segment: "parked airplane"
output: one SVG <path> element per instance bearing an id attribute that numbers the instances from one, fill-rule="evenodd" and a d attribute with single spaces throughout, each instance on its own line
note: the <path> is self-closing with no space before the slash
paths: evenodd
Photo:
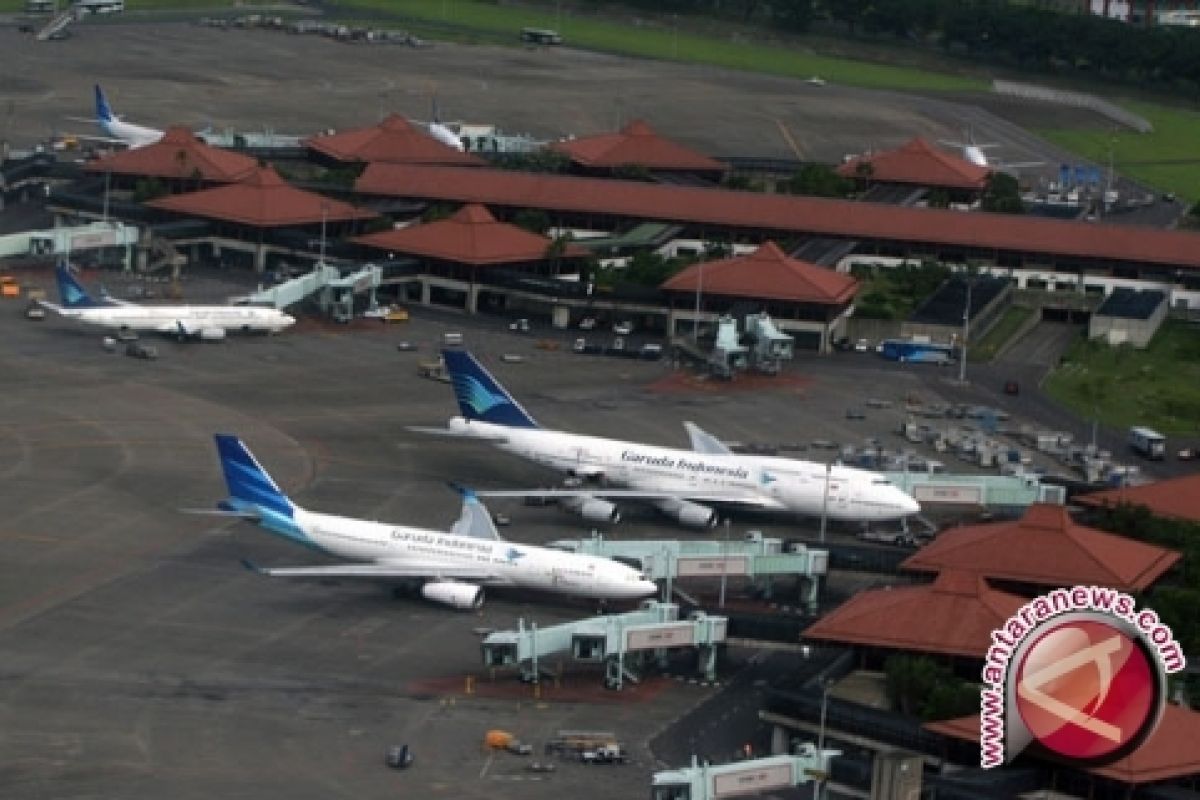
<path id="1" fill-rule="evenodd" d="M 638 599 L 655 594 L 658 587 L 633 568 L 613 560 L 506 542 L 499 535 L 488 511 L 473 493 L 463 489 L 464 498 L 460 517 L 449 532 L 393 525 L 307 511 L 287 497 L 236 436 L 219 434 L 214 437 L 230 498 L 219 504 L 216 513 L 246 519 L 283 538 L 355 563 L 303 567 L 261 568 L 245 563 L 260 574 L 285 577 L 402 579 L 420 581 L 423 598 L 461 609 L 478 609 L 484 602 L 484 587 L 506 587 L 536 590 L 604 600 Z"/>
<path id="2" fill-rule="evenodd" d="M 97 83 L 94 87 L 95 107 L 95 116 L 91 119 L 71 117 L 74 121 L 91 122 L 97 125 L 105 135 L 104 137 L 76 134 L 76 138 L 111 144 L 123 145 L 131 150 L 158 142 L 164 136 L 164 131 L 138 125 L 124 121 L 113 112 L 101 87 Z"/>
<path id="3" fill-rule="evenodd" d="M 561 472 L 582 483 L 579 488 L 477 492 L 481 496 L 555 498 L 568 509 L 593 522 L 619 522 L 620 514 L 612 499 L 645 500 L 680 523 L 694 527 L 713 527 L 719 516 L 709 503 L 788 512 L 863 522 L 903 519 L 919 512 L 919 504 L 882 475 L 858 469 L 785 458 L 734 454 L 727 446 L 689 421 L 684 423 L 694 449 L 687 451 L 543 429 L 468 351 L 447 350 L 442 354 L 462 415 L 451 418 L 446 429 L 415 427 L 409 430 L 489 441 L 507 452 Z"/>
<path id="4" fill-rule="evenodd" d="M 230 331 L 278 333 L 295 323 L 294 317 L 275 309 L 252 306 L 219 305 L 205 306 L 175 305 L 140 305 L 107 297 L 98 301 L 93 299 L 76 280 L 65 263 L 60 262 L 56 270 L 56 276 L 61 304 L 40 301 L 42 305 L 66 318 L 116 331 L 147 331 L 182 337 L 198 337 L 204 340 L 221 340 Z"/>

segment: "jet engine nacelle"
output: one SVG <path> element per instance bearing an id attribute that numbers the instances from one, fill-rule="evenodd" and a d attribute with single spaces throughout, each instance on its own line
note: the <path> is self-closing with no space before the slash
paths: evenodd
<path id="1" fill-rule="evenodd" d="M 480 608 L 483 604 L 484 598 L 483 588 L 469 584 L 456 582 L 428 582 L 421 587 L 421 594 L 424 599 L 448 605 L 454 608 L 467 610 Z"/>
<path id="2" fill-rule="evenodd" d="M 688 501 L 671 499 L 664 501 L 659 505 L 660 510 L 682 524 L 693 528 L 713 528 L 719 523 L 719 514 L 715 509 L 699 504 Z"/>
<path id="3" fill-rule="evenodd" d="M 219 327 L 207 327 L 201 329 L 199 335 L 202 340 L 209 341 L 218 341 L 226 338 L 226 329 Z"/>
<path id="4" fill-rule="evenodd" d="M 572 498 L 564 504 L 567 509 L 579 515 L 589 522 L 598 523 L 609 523 L 614 524 L 620 522 L 620 512 L 614 503 L 596 498 Z"/>

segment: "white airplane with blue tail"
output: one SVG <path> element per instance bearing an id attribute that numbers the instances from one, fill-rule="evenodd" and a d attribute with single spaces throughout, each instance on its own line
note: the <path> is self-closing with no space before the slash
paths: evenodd
<path id="1" fill-rule="evenodd" d="M 447 348 L 442 354 L 461 412 L 444 428 L 410 427 L 412 431 L 486 441 L 511 454 L 552 469 L 580 482 L 582 486 L 558 489 L 478 491 L 483 497 L 538 497 L 554 500 L 590 522 L 615 523 L 621 519 L 615 500 L 646 501 L 684 526 L 709 529 L 719 522 L 719 513 L 711 504 L 763 511 L 775 511 L 845 521 L 868 522 L 903 520 L 920 512 L 919 503 L 881 474 L 855 468 L 794 459 L 734 453 L 727 445 L 692 423 L 684 422 L 693 446 L 691 451 L 544 429 L 468 351 Z"/>
<path id="2" fill-rule="evenodd" d="M 483 604 L 485 586 L 533 590 L 601 600 L 633 600 L 657 594 L 657 586 L 638 571 L 614 560 L 507 542 L 500 537 L 488 510 L 470 490 L 460 489 L 464 497 L 460 518 L 448 532 L 367 521 L 305 510 L 285 495 L 237 437 L 218 433 L 215 440 L 229 495 L 214 511 L 191 511 L 245 519 L 284 539 L 342 559 L 347 563 L 318 566 L 261 568 L 244 561 L 249 568 L 269 576 L 312 578 L 365 578 L 419 581 L 423 598 L 460 609 L 477 609 Z"/>

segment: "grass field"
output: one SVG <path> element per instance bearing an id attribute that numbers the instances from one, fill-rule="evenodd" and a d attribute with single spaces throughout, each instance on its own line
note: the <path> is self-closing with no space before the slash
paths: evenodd
<path id="1" fill-rule="evenodd" d="M 1163 433 L 1200 434 L 1200 339 L 1195 328 L 1184 322 L 1167 321 L 1146 350 L 1138 351 L 1128 347 L 1113 347 L 1090 341 L 1080 341 L 1068 352 L 1064 365 L 1053 372 L 1045 384 L 1046 391 L 1085 418 L 1090 418 L 1095 408 L 1101 421 L 1107 426 L 1124 427 L 1138 424 L 1147 425 Z"/>
<path id="2" fill-rule="evenodd" d="M 554 28 L 573 46 L 621 54 L 676 60 L 795 77 L 818 75 L 827 80 L 856 86 L 927 91 L 976 90 L 986 88 L 985 82 L 949 74 L 825 57 L 799 50 L 673 31 L 669 23 L 646 22 L 640 26 L 619 24 L 570 15 L 557 16 L 552 9 L 503 7 L 475 0 L 339 0 L 338 7 L 349 12 L 370 12 L 484 34 L 491 40 L 496 37 L 515 42 L 520 27 Z"/>
<path id="3" fill-rule="evenodd" d="M 1151 121 L 1154 126 L 1154 132 L 1141 134 L 1122 129 L 1117 131 L 1037 130 L 1038 135 L 1101 164 L 1107 164 L 1111 147 L 1116 171 L 1165 191 L 1171 191 L 1193 202 L 1200 201 L 1200 150 L 1196 147 L 1200 139 L 1200 112 L 1135 101 L 1121 100 L 1121 105 Z"/>
<path id="4" fill-rule="evenodd" d="M 989 329 L 986 335 L 968 344 L 967 353 L 969 362 L 983 362 L 991 360 L 997 353 L 1034 313 L 1032 309 L 1020 306 L 1009 306 L 999 321 Z"/>

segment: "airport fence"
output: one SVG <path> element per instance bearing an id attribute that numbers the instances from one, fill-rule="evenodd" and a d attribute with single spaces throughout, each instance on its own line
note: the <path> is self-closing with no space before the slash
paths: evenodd
<path id="1" fill-rule="evenodd" d="M 1104 99 L 1089 94 L 1003 80 L 993 80 L 993 91 L 999 94 L 1027 99 L 1053 103 L 1060 105 L 1083 108 L 1096 112 L 1115 122 L 1141 133 L 1149 133 L 1153 131 L 1153 125 L 1148 120 Z"/>

